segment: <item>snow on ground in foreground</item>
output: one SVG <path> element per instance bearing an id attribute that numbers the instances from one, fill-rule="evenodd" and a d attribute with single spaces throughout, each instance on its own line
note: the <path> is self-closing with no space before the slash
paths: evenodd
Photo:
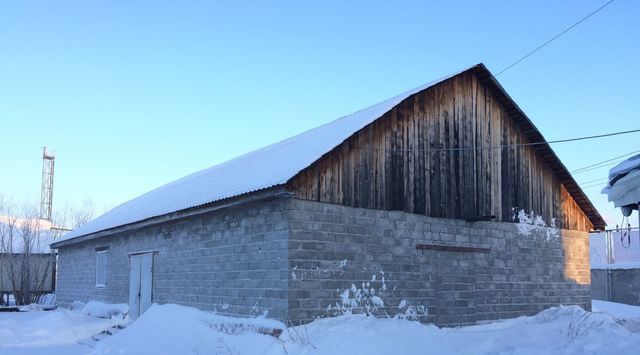
<path id="1" fill-rule="evenodd" d="M 102 302 L 94 301 L 90 301 L 82 307 L 80 312 L 86 315 L 94 317 L 104 318 L 108 318 L 117 316 L 121 316 L 128 313 L 129 309 L 128 304 L 107 304 Z"/>
<path id="2" fill-rule="evenodd" d="M 0 354 L 84 354 L 90 348 L 78 343 L 87 341 L 93 336 L 124 321 L 120 319 L 107 319 L 91 317 L 78 311 L 60 310 L 53 311 L 13 312 L 0 312 Z"/>
<path id="3" fill-rule="evenodd" d="M 243 354 L 262 354 L 276 343 L 275 338 L 252 331 L 252 329 L 262 328 L 267 329 L 284 328 L 284 324 L 274 320 L 254 318 L 243 319 L 219 316 L 192 308 L 172 304 L 160 305 L 154 304 L 136 321 L 115 336 L 101 341 L 95 349 L 94 354 L 234 354 L 238 351 Z M 247 326 L 234 326 L 234 320 L 239 325 L 246 320 Z M 223 329 L 232 335 L 216 331 L 218 329 Z"/>
<path id="4" fill-rule="evenodd" d="M 248 331 L 234 331 L 229 334 L 216 331 L 211 327 L 211 322 L 216 322 L 216 316 L 185 307 L 174 305 L 154 305 L 136 322 L 120 333 L 103 341 L 96 347 L 94 354 L 267 354 L 271 355 L 322 354 L 534 354 L 621 354 L 634 353 L 640 346 L 640 334 L 632 332 L 607 313 L 589 313 L 578 307 L 557 307 L 546 310 L 533 317 L 524 317 L 463 328 L 442 328 L 399 319 L 378 319 L 364 316 L 352 315 L 317 320 L 309 325 L 286 329 L 279 341 L 270 336 Z M 608 305 L 600 305 L 604 311 Z"/>
<path id="5" fill-rule="evenodd" d="M 262 318 L 239 318 L 225 317 L 187 307 L 170 304 L 153 306 L 137 320 L 112 336 L 105 336 L 98 342 L 86 341 L 90 336 L 108 328 L 115 320 L 92 318 L 78 311 L 37 312 L 0 314 L 0 354 L 213 354 L 256 354 L 279 355 L 334 354 L 528 354 L 636 354 L 640 345 L 640 308 L 603 301 L 593 301 L 594 313 L 587 312 L 576 306 L 550 308 L 534 316 L 517 318 L 461 328 L 442 328 L 399 319 L 379 319 L 358 315 L 349 315 L 318 320 L 310 324 L 286 329 L 279 340 L 263 333 L 284 326 L 279 322 Z"/>

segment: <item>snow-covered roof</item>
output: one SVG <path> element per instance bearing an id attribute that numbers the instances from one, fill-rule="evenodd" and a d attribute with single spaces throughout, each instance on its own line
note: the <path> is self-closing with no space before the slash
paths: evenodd
<path id="1" fill-rule="evenodd" d="M 37 219 L 21 218 L 10 216 L 0 215 L 0 253 L 25 253 L 25 244 L 27 244 L 30 253 L 51 253 L 50 244 L 55 241 L 56 233 L 51 230 L 53 223 L 47 220 Z"/>
<path id="2" fill-rule="evenodd" d="M 639 204 L 640 200 L 640 154 L 627 159 L 613 167 L 609 172 L 609 181 L 607 185 L 601 192 L 607 194 L 609 202 L 614 202 L 614 207 L 620 207 Z"/>
<path id="3" fill-rule="evenodd" d="M 488 79 L 498 89 L 498 93 L 509 106 L 517 123 L 523 126 L 531 141 L 545 141 L 543 137 L 528 118 L 508 95 L 483 64 L 477 64 L 369 107 L 279 142 L 253 151 L 218 165 L 200 171 L 155 189 L 116 207 L 83 226 L 63 235 L 56 243 L 196 207 L 240 195 L 285 184 L 292 178 L 360 130 L 372 123 L 409 97 L 464 72 L 475 69 L 483 79 Z M 565 167 L 547 144 L 538 147 L 542 155 L 567 189 L 595 226 L 601 228 L 606 224 Z"/>
<path id="4" fill-rule="evenodd" d="M 610 169 L 609 174 L 609 181 L 613 180 L 620 175 L 626 174 L 631 171 L 640 169 L 640 153 L 627 159 L 616 165 Z"/>
<path id="5" fill-rule="evenodd" d="M 59 242 L 132 223 L 255 191 L 283 184 L 361 129 L 378 119 L 406 98 L 474 67 L 472 66 L 369 107 L 321 126 L 276 143 L 245 154 L 236 158 L 192 174 L 148 192 L 116 207 L 83 226 L 64 235 Z"/>

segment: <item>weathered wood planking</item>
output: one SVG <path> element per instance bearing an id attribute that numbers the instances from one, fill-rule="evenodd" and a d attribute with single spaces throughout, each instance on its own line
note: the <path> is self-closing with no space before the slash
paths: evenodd
<path id="1" fill-rule="evenodd" d="M 436 150 L 467 147 L 492 147 L 519 144 L 530 142 L 518 124 L 500 101 L 494 89 L 480 80 L 474 72 L 466 72 L 406 99 L 382 117 L 357 133 L 289 181 L 286 188 L 300 198 L 342 204 L 351 206 L 405 211 L 439 217 L 466 219 L 484 215 L 496 215 L 498 220 L 512 221 L 514 209 L 533 211 L 549 223 L 554 218 L 559 227 L 580 230 L 591 230 L 593 225 L 565 188 L 535 147 L 509 147 L 475 150 Z"/>

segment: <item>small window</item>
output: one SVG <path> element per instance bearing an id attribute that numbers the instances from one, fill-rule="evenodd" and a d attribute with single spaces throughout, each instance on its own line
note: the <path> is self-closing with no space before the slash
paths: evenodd
<path id="1" fill-rule="evenodd" d="M 106 260 L 107 250 L 97 250 L 96 253 L 96 288 L 104 288 L 106 285 Z"/>

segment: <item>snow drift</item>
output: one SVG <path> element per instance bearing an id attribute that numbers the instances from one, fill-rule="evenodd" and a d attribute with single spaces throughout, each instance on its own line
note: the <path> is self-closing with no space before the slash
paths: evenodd
<path id="1" fill-rule="evenodd" d="M 280 322 L 263 318 L 242 318 L 226 317 L 188 307 L 171 304 L 161 305 L 154 304 L 142 316 L 122 330 L 118 326 L 126 325 L 128 321 L 119 315 L 109 318 L 97 318 L 86 314 L 110 314 L 122 307 L 92 301 L 82 308 L 44 312 L 0 313 L 0 354 L 44 355 L 61 354 L 172 354 L 256 354 L 277 355 L 328 354 L 371 355 L 394 354 L 580 354 L 635 354 L 640 347 L 640 307 L 624 305 L 601 301 L 593 301 L 594 312 L 588 312 L 576 306 L 551 308 L 530 317 L 523 317 L 461 328 L 443 328 L 395 318 L 377 318 L 361 315 L 344 315 L 339 317 L 320 319 L 306 325 L 287 328 Z M 265 334 L 279 328 L 285 330 L 279 338 Z"/>
<path id="2" fill-rule="evenodd" d="M 633 325 L 634 321 L 623 322 L 611 315 L 601 312 L 588 312 L 576 306 L 551 308 L 531 317 L 524 317 L 462 328 L 441 328 L 412 321 L 388 318 L 383 319 L 360 315 L 348 315 L 332 318 L 319 319 L 307 325 L 287 328 L 279 339 L 256 332 L 256 327 L 279 327 L 281 323 L 264 319 L 249 319 L 222 317 L 187 307 L 175 305 L 154 305 L 135 322 L 119 333 L 100 342 L 92 354 L 265 354 L 272 355 L 321 354 L 333 355 L 346 354 L 536 354 L 622 354 L 635 353 L 640 345 L 640 335 Z M 219 326 L 228 322 L 247 325 L 237 327 L 232 331 Z M 597 308 L 605 309 L 611 306 L 604 301 Z M 630 312 L 627 308 L 617 312 Z"/>
<path id="3" fill-rule="evenodd" d="M 171 304 L 161 305 L 153 304 L 150 308 L 128 327 L 114 336 L 101 341 L 92 354 L 216 354 L 221 353 L 236 354 L 236 351 L 227 351 L 227 349 L 243 349 L 241 353 L 246 354 L 261 354 L 272 346 L 276 341 L 274 337 L 256 332 L 264 329 L 285 328 L 284 324 L 277 321 L 261 318 L 231 318 L 200 311 L 194 308 Z"/>

